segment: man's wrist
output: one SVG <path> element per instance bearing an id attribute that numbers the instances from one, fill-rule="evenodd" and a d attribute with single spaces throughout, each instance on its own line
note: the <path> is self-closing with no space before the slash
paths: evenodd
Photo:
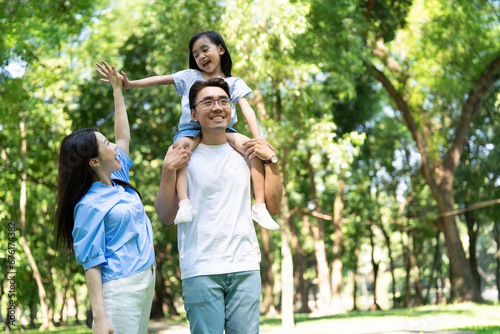
<path id="1" fill-rule="evenodd" d="M 270 158 L 268 159 L 263 160 L 263 163 L 266 164 L 274 164 L 278 162 L 278 156 L 276 154 L 272 154 Z"/>

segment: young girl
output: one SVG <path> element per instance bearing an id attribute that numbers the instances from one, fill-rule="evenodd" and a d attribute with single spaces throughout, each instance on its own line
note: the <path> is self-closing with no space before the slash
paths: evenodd
<path id="1" fill-rule="evenodd" d="M 56 244 L 70 252 L 74 252 L 77 260 L 84 267 L 87 286 L 93 313 L 93 322 L 94 333 L 143 333 L 147 332 L 155 284 L 155 257 L 151 223 L 145 212 L 140 195 L 129 183 L 129 169 L 133 163 L 128 156 L 130 139 L 130 129 L 122 92 L 122 78 L 118 72 L 103 61 L 103 66 L 98 65 L 100 74 L 105 77 L 113 87 L 115 100 L 115 144 L 108 141 L 105 136 L 94 129 L 85 129 L 74 132 L 63 139 L 60 149 L 56 219 Z"/>
<path id="2" fill-rule="evenodd" d="M 232 62 L 228 50 L 222 37 L 215 31 L 199 32 L 191 38 L 189 45 L 189 65 L 190 69 L 181 71 L 170 75 L 155 76 L 133 81 L 129 81 L 126 74 L 122 71 L 124 88 L 140 88 L 163 85 L 174 85 L 177 92 L 182 98 L 182 113 L 178 128 L 178 132 L 174 138 L 174 148 L 180 145 L 191 151 L 196 148 L 200 140 L 201 130 L 199 124 L 191 119 L 191 112 L 188 99 L 189 91 L 193 83 L 199 80 L 206 80 L 217 77 L 223 78 L 229 85 L 232 102 L 238 103 L 254 137 L 261 138 L 259 131 L 255 114 L 245 97 L 251 93 L 251 89 L 239 78 L 231 76 Z M 256 157 L 251 160 L 251 174 L 254 191 L 255 203 L 252 207 L 252 218 L 263 227 L 272 230 L 276 230 L 280 227 L 271 217 L 265 205 L 264 188 L 264 163 L 274 163 L 278 160 L 275 154 L 271 159 L 263 161 Z M 179 199 L 179 209 L 173 224 L 178 224 L 191 221 L 195 214 L 188 197 L 186 168 L 184 168 L 177 173 L 177 191 Z M 232 105 L 231 121 L 227 133 L 228 142 L 241 153 L 245 154 L 244 143 L 250 139 L 236 132 L 231 126 L 237 121 L 236 111 L 234 105 Z M 106 82 L 106 78 L 100 80 Z"/>

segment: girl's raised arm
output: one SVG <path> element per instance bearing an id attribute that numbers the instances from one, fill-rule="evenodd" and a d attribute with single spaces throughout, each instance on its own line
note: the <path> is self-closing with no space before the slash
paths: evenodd
<path id="1" fill-rule="evenodd" d="M 245 97 L 241 97 L 238 101 L 239 106 L 241 107 L 242 113 L 251 131 L 254 138 L 257 139 L 261 138 L 260 132 L 258 128 L 257 119 L 254 111 Z"/>
<path id="2" fill-rule="evenodd" d="M 174 81 L 172 75 L 153 76 L 137 80 L 130 81 L 127 76 L 125 72 L 122 71 L 123 79 L 123 88 L 127 89 L 130 88 L 142 88 L 158 86 L 163 85 L 173 85 Z M 101 81 L 105 81 L 102 78 Z"/>
<path id="3" fill-rule="evenodd" d="M 164 85 L 173 85 L 174 81 L 172 75 L 153 76 L 137 80 L 129 80 L 125 72 L 123 71 L 121 72 L 122 86 L 123 89 L 138 88 L 143 88 Z M 103 78 L 99 80 L 106 83 L 110 83 L 108 76 L 101 72 L 97 69 Z M 98 68 L 103 68 L 99 64 L 95 64 L 99 67 Z"/>
<path id="4" fill-rule="evenodd" d="M 104 65 L 96 64 L 98 68 L 97 71 L 102 76 L 112 85 L 115 104 L 115 123 L 114 128 L 116 145 L 117 144 L 128 156 L 129 152 L 130 139 L 131 139 L 129 123 L 122 92 L 122 77 L 118 72 L 114 66 L 109 66 L 103 59 L 102 64 Z"/>

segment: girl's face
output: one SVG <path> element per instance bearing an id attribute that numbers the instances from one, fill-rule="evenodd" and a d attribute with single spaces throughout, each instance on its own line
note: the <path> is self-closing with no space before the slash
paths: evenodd
<path id="1" fill-rule="evenodd" d="M 216 45 L 209 39 L 205 36 L 201 36 L 199 39 L 194 42 L 191 52 L 199 68 L 205 73 L 219 75 L 218 71 L 222 73 L 220 61 L 221 57 L 225 52 L 224 48 L 220 45 Z"/>
<path id="2" fill-rule="evenodd" d="M 95 132 L 96 137 L 98 144 L 98 151 L 99 153 L 97 159 L 99 163 L 99 168 L 102 168 L 105 172 L 110 174 L 121 169 L 120 160 L 116 157 L 118 156 L 117 145 L 108 141 L 105 136 L 98 132 Z"/>

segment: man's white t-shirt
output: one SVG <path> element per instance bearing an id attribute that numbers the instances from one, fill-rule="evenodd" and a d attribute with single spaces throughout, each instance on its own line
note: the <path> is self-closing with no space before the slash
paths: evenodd
<path id="1" fill-rule="evenodd" d="M 212 146 L 201 144 L 193 151 L 187 170 L 188 178 L 188 194 L 196 214 L 194 221 L 177 225 L 178 231 L 178 247 L 180 259 L 181 279 L 203 275 L 220 274 L 254 270 L 259 270 L 261 257 L 259 246 L 251 216 L 251 192 L 250 165 L 248 161 L 228 144 Z"/>

